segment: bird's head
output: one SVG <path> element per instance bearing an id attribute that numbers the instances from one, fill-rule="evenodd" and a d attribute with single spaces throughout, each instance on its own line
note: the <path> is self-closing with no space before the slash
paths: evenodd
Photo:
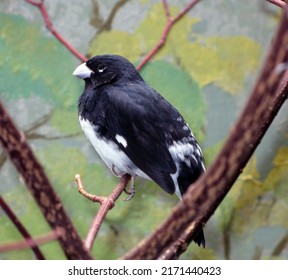
<path id="1" fill-rule="evenodd" d="M 74 70 L 73 75 L 85 80 L 87 79 L 93 81 L 91 82 L 97 86 L 105 84 L 109 84 L 114 83 L 117 81 L 131 82 L 137 80 L 142 79 L 138 72 L 135 68 L 134 65 L 125 58 L 121 56 L 115 55 L 99 55 L 92 58 L 80 65 Z"/>

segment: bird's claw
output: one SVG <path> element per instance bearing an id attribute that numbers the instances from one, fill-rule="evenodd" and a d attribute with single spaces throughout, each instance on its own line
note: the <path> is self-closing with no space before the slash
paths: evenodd
<path id="1" fill-rule="evenodd" d="M 124 191 L 127 195 L 128 193 L 128 197 L 123 200 L 125 201 L 129 201 L 134 198 L 134 197 L 136 193 L 136 189 L 134 185 L 134 181 L 133 184 L 132 182 L 129 188 L 129 189 L 128 191 L 125 187 Z"/>

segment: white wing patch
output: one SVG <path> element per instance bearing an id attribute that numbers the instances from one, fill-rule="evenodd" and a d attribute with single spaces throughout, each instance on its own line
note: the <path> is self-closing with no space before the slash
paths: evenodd
<path id="1" fill-rule="evenodd" d="M 172 145 L 169 147 L 169 151 L 174 161 L 174 162 L 178 162 L 179 160 L 186 163 L 187 165 L 187 166 L 191 167 L 190 161 L 187 157 L 187 155 L 192 155 L 193 157 L 194 149 L 194 148 L 192 144 L 185 142 L 187 141 L 180 142 L 182 141 L 174 141 Z M 197 159 L 194 156 L 195 160 Z"/>
<path id="2" fill-rule="evenodd" d="M 116 137 L 117 142 L 121 144 L 126 148 L 127 146 L 127 142 L 125 138 L 123 136 L 116 134 L 115 139 Z"/>
<path id="3" fill-rule="evenodd" d="M 197 143 L 196 142 L 196 146 L 190 144 L 186 138 L 185 138 L 181 140 L 183 141 L 174 141 L 172 145 L 168 148 L 171 155 L 175 164 L 177 169 L 175 173 L 171 174 L 170 175 L 174 183 L 176 196 L 177 195 L 181 200 L 181 193 L 179 187 L 178 181 L 178 177 L 180 170 L 179 162 L 185 162 L 188 167 L 191 167 L 191 161 L 190 163 L 191 158 L 195 161 L 196 165 L 198 162 L 194 154 L 195 152 L 198 156 L 202 156 L 202 152 L 201 149 Z M 203 163 L 202 164 L 202 165 L 205 171 L 205 169 Z"/>

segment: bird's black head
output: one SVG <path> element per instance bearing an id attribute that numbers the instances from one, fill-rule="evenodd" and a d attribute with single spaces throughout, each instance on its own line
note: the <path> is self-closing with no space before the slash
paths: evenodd
<path id="1" fill-rule="evenodd" d="M 98 55 L 100 56 L 95 56 L 84 63 L 77 67 L 73 73 L 76 76 L 85 80 L 87 79 L 91 80 L 96 87 L 105 84 L 111 84 L 117 81 L 131 82 L 135 82 L 137 80 L 143 80 L 134 66 L 134 65 L 125 58 L 121 56 L 115 55 Z"/>

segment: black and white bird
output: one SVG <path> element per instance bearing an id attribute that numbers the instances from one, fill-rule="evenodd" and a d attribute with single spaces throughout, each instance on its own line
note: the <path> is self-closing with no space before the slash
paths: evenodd
<path id="1" fill-rule="evenodd" d="M 155 181 L 164 191 L 170 194 L 176 193 L 180 199 L 190 185 L 197 180 L 205 170 L 202 151 L 188 125 L 179 112 L 154 89 L 147 85 L 133 65 L 126 58 L 116 55 L 99 55 L 90 59 L 76 68 L 73 74 L 85 80 L 85 88 L 79 99 L 78 106 L 80 124 L 85 134 L 99 155 L 112 172 L 118 177 L 129 173 L 133 179 L 137 176 Z M 200 246 L 205 246 L 205 240 L 203 230 L 200 231 L 194 241 Z"/>

